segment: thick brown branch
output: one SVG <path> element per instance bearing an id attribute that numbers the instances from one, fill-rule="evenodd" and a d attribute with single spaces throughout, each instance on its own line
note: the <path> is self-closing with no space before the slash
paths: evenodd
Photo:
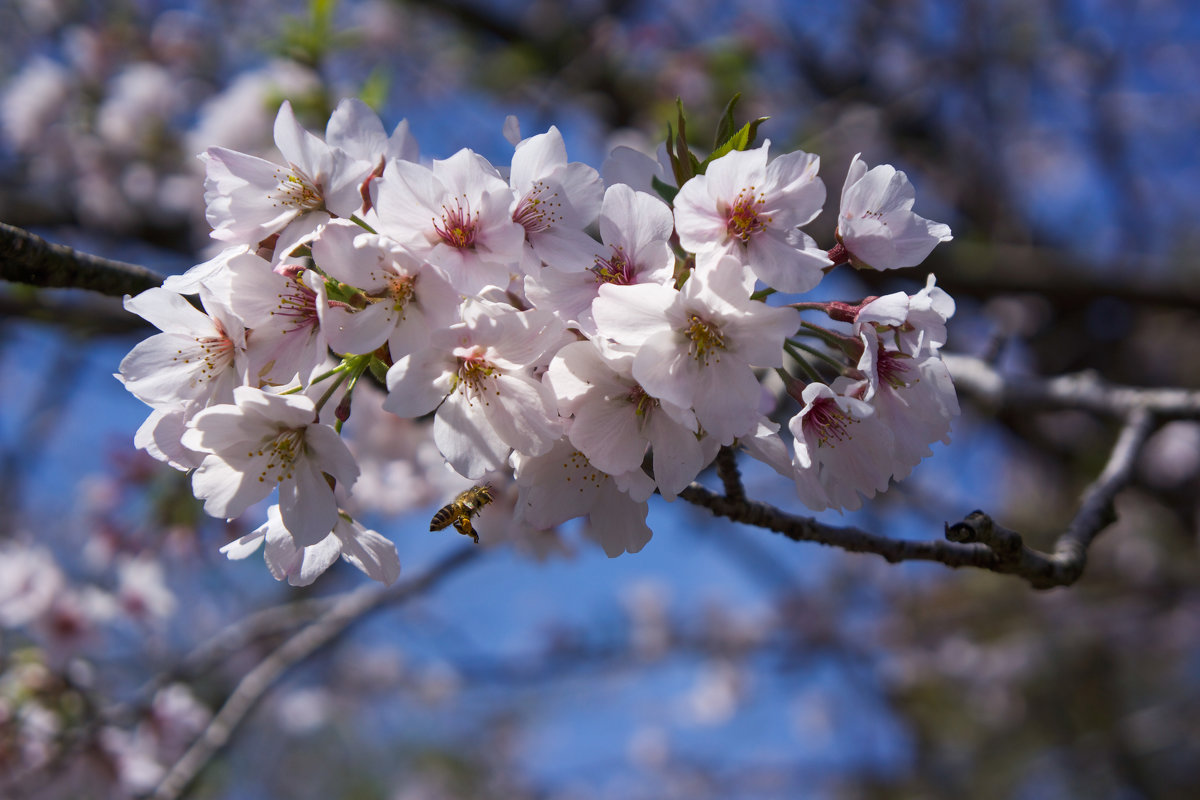
<path id="1" fill-rule="evenodd" d="M 1079 509 L 1065 533 L 1059 539 L 1052 555 L 1026 547 L 1020 534 L 996 524 L 989 515 L 977 510 L 956 525 L 945 525 L 946 542 L 893 539 L 852 527 L 827 526 L 813 519 L 795 516 L 763 503 L 719 495 L 693 482 L 680 496 L 731 520 L 775 531 L 794 541 L 809 541 L 850 551 L 876 554 L 891 562 L 914 560 L 934 561 L 953 567 L 969 566 L 1018 576 L 1040 589 L 1073 584 L 1083 574 L 1089 545 L 1103 528 L 1115 520 L 1113 501 L 1117 493 L 1128 483 L 1137 454 L 1153 428 L 1153 415 L 1144 408 L 1135 408 L 1129 414 L 1103 473 L 1086 490 Z"/>
<path id="2" fill-rule="evenodd" d="M 163 277 L 145 267 L 100 257 L 77 251 L 64 245 L 53 244 L 20 228 L 0 223 L 0 279 L 46 288 L 74 288 L 91 290 L 112 296 L 135 295 L 147 289 L 161 285 Z"/>
<path id="3" fill-rule="evenodd" d="M 723 485 L 725 496 L 733 500 L 740 500 L 745 498 L 745 493 L 736 459 L 736 453 L 732 447 L 722 446 L 719 450 L 715 461 L 718 473 Z"/>
<path id="4" fill-rule="evenodd" d="M 1079 508 L 1067 529 L 1057 540 L 1053 554 L 1042 553 L 1025 546 L 1021 534 L 996 524 L 985 512 L 977 510 L 955 525 L 947 525 L 945 536 L 955 543 L 981 543 L 993 550 L 999 562 L 997 570 L 1023 576 L 1037 589 L 1071 585 L 1080 578 L 1086 565 L 1088 548 L 1099 533 L 1116 519 L 1114 500 L 1117 493 L 1129 482 L 1137 455 L 1153 428 L 1153 416 L 1144 409 L 1135 409 L 1128 417 L 1102 473 L 1085 491 Z"/>
<path id="5" fill-rule="evenodd" d="M 767 504 L 747 499 L 735 500 L 713 492 L 694 482 L 679 494 L 685 500 L 707 508 L 715 514 L 742 523 L 771 530 L 797 542 L 807 541 L 851 551 L 878 555 L 892 563 L 909 560 L 935 561 L 953 567 L 994 568 L 996 557 L 990 549 L 982 545 L 961 545 L 938 540 L 926 541 L 895 539 L 867 532 L 858 528 L 829 526 L 810 518 L 795 516 Z"/>

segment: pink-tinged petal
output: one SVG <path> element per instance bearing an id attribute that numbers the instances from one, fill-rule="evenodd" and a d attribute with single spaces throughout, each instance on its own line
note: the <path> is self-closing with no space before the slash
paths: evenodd
<path id="1" fill-rule="evenodd" d="M 662 494 L 668 500 L 672 499 L 694 479 L 705 465 L 704 455 L 699 442 L 693 433 L 673 420 L 658 408 L 649 413 L 645 431 L 652 447 L 654 479 Z"/>
<path id="2" fill-rule="evenodd" d="M 859 324 L 873 324 L 891 326 L 902 326 L 908 317 L 909 297 L 902 291 L 879 297 L 863 306 L 855 317 L 855 322 Z"/>
<path id="3" fill-rule="evenodd" d="M 724 214 L 713 199 L 706 175 L 697 175 L 688 180 L 680 190 L 674 201 L 675 228 L 683 248 L 691 252 L 698 253 L 723 245 L 729 238 L 727 223 Z M 714 166 L 724 159 L 718 159 Z"/>
<path id="4" fill-rule="evenodd" d="M 582 404 L 569 431 L 569 438 L 572 444 L 583 453 L 594 466 L 610 474 L 623 473 L 640 467 L 646 450 L 647 442 L 639 429 L 639 419 L 634 405 L 622 399 L 607 401 L 600 396 Z"/>
<path id="5" fill-rule="evenodd" d="M 633 363 L 633 376 L 649 395 L 682 407 L 691 407 L 696 399 L 696 387 L 699 373 L 703 371 L 696 360 L 687 351 L 674 341 L 675 337 L 672 333 L 644 341 L 638 350 Z"/>
<path id="6" fill-rule="evenodd" d="M 252 246 L 281 228 L 301 210 L 294 205 L 280 204 L 276 195 L 280 182 L 289 171 L 268 161 L 224 148 L 213 147 L 200 156 L 206 167 L 205 191 L 206 217 L 213 229 L 212 236 L 217 240 Z"/>
<path id="7" fill-rule="evenodd" d="M 278 261 L 291 255 L 292 251 L 301 245 L 307 243 L 317 235 L 321 227 L 330 221 L 330 215 L 324 211 L 314 210 L 298 214 L 279 231 L 279 236 L 275 243 L 274 258 Z"/>
<path id="8" fill-rule="evenodd" d="M 561 435 L 554 399 L 548 388 L 530 378 L 521 375 L 501 374 L 494 379 L 495 394 L 479 398 L 476 402 L 483 402 L 482 413 L 499 438 L 511 447 L 528 455 L 538 455 L 545 452 Z"/>
<path id="9" fill-rule="evenodd" d="M 759 417 L 758 405 L 760 388 L 753 372 L 742 364 L 727 365 L 723 362 L 699 370 L 695 386 L 694 406 L 699 423 L 714 440 L 722 444 L 731 444 L 734 438 L 747 434 L 755 428 Z"/>
<path id="10" fill-rule="evenodd" d="M 824 276 L 823 268 L 833 265 L 825 252 L 816 248 L 809 249 L 797 248 L 778 231 L 767 230 L 752 238 L 748 245 L 747 260 L 755 275 L 770 287 L 784 293 L 797 294 L 807 292 L 816 287 Z"/>
<path id="11" fill-rule="evenodd" d="M 279 485 L 279 506 L 283 522 L 299 547 L 307 547 L 318 543 L 330 533 L 337 518 L 337 507 L 333 492 L 319 468 L 311 459 L 301 459 L 294 464 L 291 478 L 283 480 Z"/>
<path id="12" fill-rule="evenodd" d="M 297 121 L 289 101 L 285 100 L 281 105 L 274 124 L 274 142 L 287 163 L 297 168 L 310 178 L 315 179 L 321 174 L 328 172 L 330 163 L 329 147 L 316 136 L 304 129 Z"/>
<path id="13" fill-rule="evenodd" d="M 780 424 L 763 419 L 759 423 L 754 433 L 739 438 L 739 445 L 754 458 L 771 467 L 784 478 L 792 478 L 793 470 L 787 448 L 779 434 Z"/>
<path id="14" fill-rule="evenodd" d="M 652 532 L 646 522 L 648 507 L 645 502 L 637 502 L 619 490 L 610 480 L 600 489 L 600 495 L 592 506 L 586 531 L 588 537 L 599 543 L 609 557 L 614 558 L 624 553 L 637 553 L 651 540 Z"/>
<path id="15" fill-rule="evenodd" d="M 390 540 L 375 531 L 366 529 L 360 525 L 340 517 L 333 533 L 340 540 L 342 557 L 371 578 L 386 585 L 393 583 L 399 576 L 401 567 L 396 547 Z"/>
<path id="16" fill-rule="evenodd" d="M 511 184 L 518 193 L 523 194 L 531 189 L 535 181 L 548 176 L 557 168 L 566 166 L 567 162 L 566 148 L 561 133 L 554 125 L 547 132 L 530 137 L 517 145 L 512 159 L 511 172 Z"/>
<path id="17" fill-rule="evenodd" d="M 860 159 L 861 153 L 857 153 L 853 158 L 848 170 L 842 191 L 840 203 L 840 208 L 845 209 L 847 206 L 847 194 L 849 190 L 865 176 L 868 170 L 867 164 Z"/>
<path id="18" fill-rule="evenodd" d="M 622 380 L 605 361 L 590 341 L 568 343 L 557 352 L 543 379 L 555 394 L 560 413 L 568 417 L 576 412 L 585 396 L 594 391 L 600 398 L 627 392 L 633 379 Z"/>
<path id="19" fill-rule="evenodd" d="M 583 271 L 589 269 L 594 263 L 594 256 L 597 244 L 587 233 L 579 229 L 556 225 L 536 234 L 530 234 L 530 242 L 539 259 L 549 265 L 565 271 Z"/>
<path id="20" fill-rule="evenodd" d="M 383 301 L 371 304 L 360 310 L 352 310 L 339 306 L 331 306 L 325 312 L 325 328 L 329 346 L 335 353 L 359 355 L 373 352 L 389 339 L 396 327 L 396 312 L 391 303 Z M 393 358 L 398 355 L 393 351 Z"/>
<path id="21" fill-rule="evenodd" d="M 604 186 L 599 174 L 593 167 L 579 162 L 572 162 L 557 170 L 554 175 L 565 194 L 570 206 L 568 218 L 574 225 L 585 227 L 595 220 L 600 211 L 604 190 Z"/>
<path id="22" fill-rule="evenodd" d="M 358 464 L 345 441 L 334 428 L 328 425 L 310 425 L 305 432 L 305 444 L 307 452 L 319 466 L 322 471 L 332 476 L 346 489 L 356 481 L 360 473 Z"/>
<path id="23" fill-rule="evenodd" d="M 451 379 L 450 367 L 444 354 L 431 350 L 401 358 L 387 372 L 388 395 L 382 404 L 385 410 L 404 418 L 414 418 L 433 411 L 449 392 Z"/>
<path id="24" fill-rule="evenodd" d="M 452 468 L 461 475 L 470 479 L 478 479 L 486 473 L 504 467 L 511 447 L 499 437 L 490 423 L 482 414 L 471 409 L 461 391 L 456 391 L 446 398 L 435 418 L 433 431 L 435 444 Z"/>
<path id="25" fill-rule="evenodd" d="M 154 410 L 139 428 L 134 437 L 135 447 L 144 450 L 155 459 L 168 464 L 177 470 L 186 471 L 198 467 L 203 460 L 205 454 L 184 448 L 181 440 L 189 417 L 188 408 L 180 406 L 172 406 Z"/>
<path id="26" fill-rule="evenodd" d="M 513 457 L 518 465 L 517 480 L 521 488 L 517 506 L 518 513 L 526 521 L 538 528 L 549 528 L 573 518 L 585 515 L 592 509 L 600 486 L 610 479 L 590 464 L 584 455 L 576 450 L 565 440 L 560 440 L 548 453 L 537 457 Z"/>
<path id="27" fill-rule="evenodd" d="M 712 162 L 703 176 L 707 179 L 707 190 L 711 198 L 725 204 L 731 204 L 740 192 L 751 187 L 761 189 L 766 186 L 769 143 L 765 143 L 759 147 L 751 150 L 730 152 Z"/>
<path id="28" fill-rule="evenodd" d="M 156 287 L 144 291 L 135 297 L 125 296 L 123 305 L 127 311 L 136 314 L 165 332 L 192 335 L 200 333 L 216 336 L 217 332 L 211 318 L 191 305 L 184 297 L 172 291 Z"/>
<path id="29" fill-rule="evenodd" d="M 223 404 L 205 409 L 197 413 L 188 423 L 188 429 L 184 431 L 181 440 L 184 447 L 197 452 L 222 452 L 246 444 L 256 447 L 265 436 L 265 431 L 259 422 L 247 416 L 242 410 L 231 404 Z"/>
<path id="30" fill-rule="evenodd" d="M 266 535 L 265 560 L 273 576 L 278 580 L 286 580 L 293 586 L 308 586 L 337 560 L 340 553 L 340 541 L 331 534 L 309 547 L 298 547 L 287 530 L 280 524 L 271 524 Z"/>
<path id="31" fill-rule="evenodd" d="M 800 151 L 796 151 L 776 157 L 766 169 L 768 190 L 763 213 L 771 217 L 772 226 L 787 229 L 808 224 L 821 212 L 826 198 L 826 189 L 822 180 L 817 176 L 820 160 L 818 156 Z"/>
<path id="32" fill-rule="evenodd" d="M 242 560 L 257 551 L 263 544 L 266 534 L 267 524 L 223 546 L 218 550 L 230 560 Z"/>
<path id="33" fill-rule="evenodd" d="M 382 157 L 387 145 L 387 134 L 377 114 L 362 101 L 356 98 L 346 98 L 341 100 L 331 115 L 326 128 L 326 142 L 343 150 L 353 158 L 366 161 L 375 162 Z"/>
<path id="34" fill-rule="evenodd" d="M 241 515 L 251 505 L 265 498 L 274 488 L 274 483 L 253 479 L 247 480 L 244 471 L 235 468 L 215 455 L 208 455 L 192 475 L 193 494 L 204 501 L 204 510 L 208 515 L 224 519 L 230 519 Z"/>
<path id="35" fill-rule="evenodd" d="M 340 149 L 333 149 L 330 155 L 331 163 L 329 172 L 321 176 L 321 188 L 325 207 L 330 213 L 339 217 L 350 217 L 363 207 L 362 184 L 371 174 L 376 164 L 366 161 L 356 160 Z"/>
<path id="36" fill-rule="evenodd" d="M 642 284 L 627 286 L 605 284 L 599 287 L 598 295 L 592 305 L 592 311 L 597 327 L 604 335 L 624 344 L 638 346 L 652 338 L 666 336 L 671 329 L 666 313 L 675 303 L 679 293 L 672 288 L 655 284 Z"/>
<path id="37" fill-rule="evenodd" d="M 630 187 L 622 184 L 611 187 L 606 191 L 598 223 L 602 239 L 606 243 L 624 248 L 627 256 L 638 266 L 639 270 L 656 268 L 672 260 L 668 242 L 675 226 L 670 207 L 656 197 L 642 192 L 636 192 Z"/>

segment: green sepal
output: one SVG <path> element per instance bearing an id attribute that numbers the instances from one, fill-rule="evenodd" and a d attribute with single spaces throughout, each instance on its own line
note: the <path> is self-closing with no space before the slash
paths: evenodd
<path id="1" fill-rule="evenodd" d="M 386 386 L 387 382 L 386 376 L 389 368 L 382 360 L 377 357 L 372 357 L 369 363 L 369 369 L 372 375 L 381 385 Z"/>

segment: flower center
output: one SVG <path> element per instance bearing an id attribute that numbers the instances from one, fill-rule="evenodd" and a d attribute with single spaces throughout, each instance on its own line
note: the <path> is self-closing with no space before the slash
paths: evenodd
<path id="1" fill-rule="evenodd" d="M 191 378 L 195 386 L 217 378 L 228 366 L 233 358 L 234 344 L 221 330 L 217 336 L 196 337 L 197 351 L 190 351 L 186 353 L 182 350 L 177 351 L 177 355 L 173 360 L 189 364 L 195 357 L 200 361 L 198 372 Z"/>
<path id="2" fill-rule="evenodd" d="M 564 471 L 568 473 L 565 478 L 565 482 L 574 486 L 581 493 L 585 492 L 589 483 L 596 487 L 605 479 L 606 475 L 595 468 L 583 453 L 574 449 L 562 464 Z"/>
<path id="3" fill-rule="evenodd" d="M 316 293 L 296 276 L 290 278 L 290 288 L 277 295 L 277 306 L 269 313 L 272 318 L 281 317 L 283 326 L 282 334 L 291 334 L 320 325 L 316 304 Z"/>
<path id="4" fill-rule="evenodd" d="M 744 244 L 755 234 L 765 229 L 771 223 L 771 217 L 760 213 L 765 202 L 765 196 L 762 192 L 755 194 L 755 187 L 752 186 L 741 190 L 725 215 L 728 237 L 740 239 Z"/>
<path id="5" fill-rule="evenodd" d="M 528 194 L 521 200 L 513 214 L 513 220 L 522 226 L 528 234 L 538 233 L 548 229 L 561 220 L 561 202 L 557 201 L 558 193 L 550 191 L 548 185 L 538 180 Z"/>
<path id="6" fill-rule="evenodd" d="M 465 392 L 468 403 L 472 402 L 473 396 L 482 397 L 484 405 L 489 405 L 485 395 L 489 390 L 499 395 L 499 390 L 493 379 L 498 372 L 498 368 L 484 358 L 482 348 L 477 346 L 457 352 L 458 370 L 451 378 L 451 392 L 460 390 Z"/>
<path id="7" fill-rule="evenodd" d="M 845 413 L 833 398 L 825 397 L 816 399 L 805 416 L 802 424 L 806 434 L 818 441 L 818 447 L 825 446 L 833 447 L 835 443 L 852 438 L 849 426 L 858 421 Z"/>
<path id="8" fill-rule="evenodd" d="M 911 358 L 906 354 L 896 351 L 886 350 L 880 341 L 877 358 L 877 371 L 880 383 L 890 385 L 895 391 L 916 383 L 919 378 L 910 378 L 909 374 L 912 363 Z"/>
<path id="9" fill-rule="evenodd" d="M 723 335 L 717 326 L 695 314 L 689 314 L 688 319 L 688 327 L 684 335 L 690 340 L 690 353 L 698 361 L 705 365 L 709 363 L 710 353 L 717 363 L 720 359 L 719 352 L 726 349 Z"/>
<path id="10" fill-rule="evenodd" d="M 626 256 L 622 248 L 611 244 L 612 255 L 607 259 L 597 256 L 594 265 L 590 270 L 596 277 L 597 283 L 608 283 L 620 285 L 633 285 L 636 281 L 636 267 Z"/>
<path id="11" fill-rule="evenodd" d="M 635 406 L 635 415 L 640 418 L 645 418 L 650 411 L 658 407 L 660 404 L 659 400 L 648 395 L 640 385 L 635 384 L 630 390 L 627 396 L 627 401 L 631 404 Z"/>
<path id="12" fill-rule="evenodd" d="M 312 179 L 293 167 L 289 169 L 277 169 L 275 175 L 277 185 L 272 197 L 276 201 L 275 205 L 281 205 L 303 211 L 319 210 L 324 208 L 324 201 L 320 190 Z"/>
<path id="13" fill-rule="evenodd" d="M 452 207 L 443 204 L 440 225 L 435 220 L 434 229 L 438 235 L 446 244 L 459 249 L 469 249 L 474 247 L 477 230 L 478 212 L 471 214 L 469 202 L 462 198 L 456 198 Z"/>
<path id="14" fill-rule="evenodd" d="M 408 275 L 389 275 L 387 279 L 388 285 L 388 296 L 392 299 L 393 307 L 403 320 L 406 306 L 412 299 L 415 293 L 416 276 Z"/>
<path id="15" fill-rule="evenodd" d="M 258 477 L 258 481 L 279 483 L 294 476 L 293 469 L 295 461 L 302 453 L 304 445 L 304 429 L 286 429 L 279 432 L 274 438 L 264 441 L 256 453 L 249 453 L 250 457 L 260 457 L 267 456 L 269 460 Z"/>

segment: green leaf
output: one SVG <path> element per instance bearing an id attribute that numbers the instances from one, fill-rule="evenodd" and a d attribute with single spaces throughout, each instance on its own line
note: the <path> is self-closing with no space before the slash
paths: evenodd
<path id="1" fill-rule="evenodd" d="M 386 100 L 390 86 L 390 78 L 387 70 L 377 67 L 368 75 L 359 92 L 359 98 L 371 108 L 377 110 L 383 106 Z"/>
<path id="2" fill-rule="evenodd" d="M 756 137 L 758 127 L 769 118 L 763 117 L 747 123 L 732 136 L 709 155 L 700 166 L 698 171 L 703 173 L 711 162 L 734 150 L 741 151 L 750 149 Z"/>
<path id="3" fill-rule="evenodd" d="M 651 176 L 651 186 L 669 205 L 673 205 L 674 199 L 678 192 L 677 188 L 666 183 L 656 176 Z"/>
<path id="4" fill-rule="evenodd" d="M 722 114 L 717 127 L 712 148 L 716 151 L 733 136 L 736 129 L 736 124 L 734 120 L 734 110 L 741 96 L 740 92 L 734 94 L 727 104 Z"/>

